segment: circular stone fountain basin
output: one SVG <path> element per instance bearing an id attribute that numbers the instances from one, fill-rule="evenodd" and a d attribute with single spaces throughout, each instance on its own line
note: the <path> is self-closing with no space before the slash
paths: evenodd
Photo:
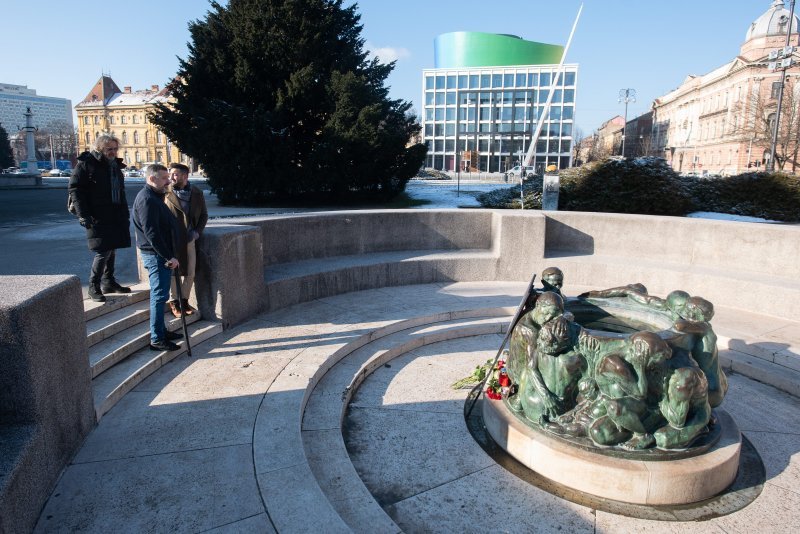
<path id="1" fill-rule="evenodd" d="M 723 410 L 715 409 L 716 425 L 690 449 L 670 451 L 649 450 L 641 451 L 625 451 L 597 446 L 587 439 L 569 439 L 547 432 L 511 411 L 503 400 L 491 400 L 484 398 L 482 412 L 485 428 L 499 446 L 524 465 L 549 479 L 573 489 L 603 498 L 636 504 L 659 505 L 678 505 L 698 502 L 720 493 L 734 481 L 739 465 L 741 438 L 738 428 L 732 418 Z M 594 299 L 590 300 L 566 299 L 565 309 L 573 314 L 576 322 L 596 335 L 607 337 L 625 337 L 642 330 L 653 332 L 669 343 L 680 343 L 682 334 L 672 329 L 673 321 L 668 314 L 633 304 L 621 299 Z"/>

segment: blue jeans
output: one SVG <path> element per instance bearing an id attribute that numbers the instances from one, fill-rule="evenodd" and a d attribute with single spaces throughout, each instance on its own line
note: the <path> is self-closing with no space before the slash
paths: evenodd
<path id="1" fill-rule="evenodd" d="M 164 318 L 164 306 L 169 297 L 170 283 L 173 271 L 165 266 L 167 260 L 155 254 L 142 254 L 142 261 L 149 274 L 150 294 L 150 330 L 152 343 L 165 340 L 166 330 Z"/>

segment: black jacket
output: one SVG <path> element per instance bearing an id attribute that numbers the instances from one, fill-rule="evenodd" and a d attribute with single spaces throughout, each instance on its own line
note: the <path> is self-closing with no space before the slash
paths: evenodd
<path id="1" fill-rule="evenodd" d="M 131 247 L 129 207 L 126 200 L 122 169 L 126 167 L 121 159 L 117 158 L 117 179 L 119 190 L 119 203 L 112 203 L 112 186 L 110 176 L 109 160 L 104 157 L 98 159 L 90 152 L 84 152 L 78 158 L 78 162 L 69 180 L 68 193 L 72 198 L 78 217 L 83 218 L 92 223 L 86 230 L 89 250 L 104 251 L 121 248 Z"/>
<path id="2" fill-rule="evenodd" d="M 176 249 L 177 222 L 174 216 L 164 202 L 164 194 L 159 194 L 146 184 L 136 196 L 133 206 L 133 222 L 135 230 L 137 246 L 144 254 L 157 254 L 166 260 L 176 257 L 175 253 Z"/>

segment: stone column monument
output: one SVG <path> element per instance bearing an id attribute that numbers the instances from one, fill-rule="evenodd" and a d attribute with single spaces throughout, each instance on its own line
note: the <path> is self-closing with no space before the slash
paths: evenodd
<path id="1" fill-rule="evenodd" d="M 26 122 L 24 129 L 26 135 L 27 169 L 28 174 L 38 175 L 38 170 L 36 156 L 34 134 L 36 129 L 33 125 L 32 119 L 33 115 L 30 107 L 27 107 L 26 113 L 24 115 Z"/>

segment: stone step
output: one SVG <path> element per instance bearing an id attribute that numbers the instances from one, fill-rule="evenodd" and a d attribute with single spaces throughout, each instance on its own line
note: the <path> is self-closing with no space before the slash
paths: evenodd
<path id="1" fill-rule="evenodd" d="M 286 366 L 270 387 L 259 412 L 254 433 L 254 450 L 274 450 L 278 449 L 306 451 L 301 459 L 291 453 L 291 458 L 259 455 L 256 460 L 256 470 L 263 488 L 271 485 L 273 474 L 288 471 L 307 474 L 282 481 L 280 493 L 268 492 L 265 502 L 276 525 L 291 525 L 295 519 L 285 511 L 293 500 L 301 498 L 312 508 L 318 523 L 328 525 L 331 530 L 363 530 L 365 525 L 370 525 L 372 530 L 391 532 L 400 530 L 373 498 L 356 473 L 347 455 L 341 435 L 341 417 L 353 392 L 367 375 L 396 356 L 431 343 L 466 336 L 504 333 L 515 308 L 502 307 L 449 312 L 401 321 L 370 331 L 335 351 L 329 353 L 312 351 L 302 353 Z M 344 510 L 353 499 L 360 501 L 357 510 Z M 297 392 L 288 399 L 285 395 L 268 393 Z M 310 456 L 314 459 L 309 462 L 309 450 L 318 451 Z"/>
<path id="2" fill-rule="evenodd" d="M 178 340 L 179 349 L 171 352 L 152 352 L 148 346 L 134 353 L 96 377 L 92 382 L 95 410 L 98 421 L 128 392 L 158 369 L 175 358 L 186 352 L 186 345 L 185 340 Z M 201 320 L 188 327 L 192 347 L 222 332 L 222 325 L 217 322 Z"/>
<path id="3" fill-rule="evenodd" d="M 93 379 L 111 367 L 135 352 L 149 345 L 150 336 L 149 321 L 143 321 L 117 333 L 111 337 L 92 345 L 89 349 L 89 358 Z M 164 317 L 168 331 L 181 331 L 182 327 L 181 320 L 173 317 L 171 312 Z M 187 326 L 201 320 L 200 314 L 186 315 Z"/>
<path id="4" fill-rule="evenodd" d="M 87 338 L 87 345 L 90 347 L 132 326 L 149 320 L 149 299 L 130 304 L 86 322 Z"/>
<path id="5" fill-rule="evenodd" d="M 85 318 L 87 322 L 100 316 L 120 309 L 132 304 L 149 298 L 149 284 L 145 282 L 130 286 L 133 292 L 126 294 L 116 293 L 107 295 L 107 302 L 96 302 L 88 298 L 83 301 L 84 306 Z"/>

